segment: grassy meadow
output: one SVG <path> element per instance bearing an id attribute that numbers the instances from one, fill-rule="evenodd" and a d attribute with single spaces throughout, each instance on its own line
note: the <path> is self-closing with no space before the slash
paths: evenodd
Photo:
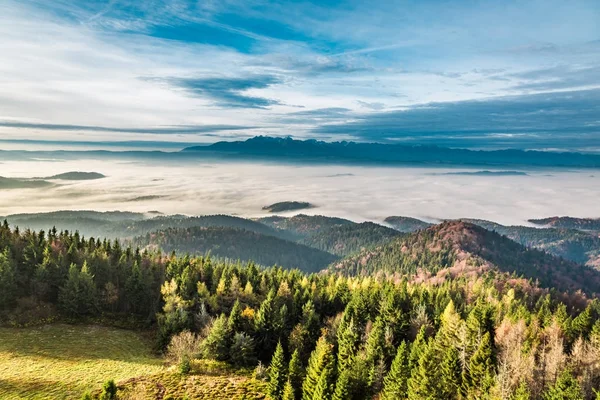
<path id="1" fill-rule="evenodd" d="M 174 367 L 168 368 L 162 358 L 153 354 L 151 344 L 137 332 L 107 327 L 55 324 L 38 327 L 28 328 L 0 328 L 0 400 L 80 399 L 84 392 L 89 391 L 97 395 L 104 381 L 113 378 L 119 387 L 119 399 L 139 400 L 144 399 L 205 399 L 264 399 L 264 383 L 248 378 L 248 374 L 238 374 L 218 363 L 193 361 L 191 375 L 180 375 Z"/>
<path id="2" fill-rule="evenodd" d="M 118 382 L 139 376 L 159 373 L 165 370 L 163 360 L 152 353 L 150 344 L 136 332 L 97 326 L 77 326 L 58 324 L 31 328 L 0 328 L 0 398 L 4 400 L 15 399 L 79 399 L 85 391 L 98 389 L 106 379 L 113 379 Z"/>

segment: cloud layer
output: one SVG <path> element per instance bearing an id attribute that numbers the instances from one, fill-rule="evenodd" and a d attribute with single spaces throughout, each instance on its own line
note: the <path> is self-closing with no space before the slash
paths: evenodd
<path id="1" fill-rule="evenodd" d="M 584 217 L 598 217 L 597 199 L 600 195 L 600 174 L 588 171 L 529 170 L 526 175 L 438 175 L 442 173 L 478 170 L 458 169 L 351 167 L 347 166 L 302 166 L 243 163 L 155 162 L 143 162 L 123 158 L 112 160 L 63 160 L 5 161 L 2 165 L 2 174 L 9 177 L 30 177 L 56 174 L 84 169 L 101 173 L 108 177 L 94 181 L 70 182 L 53 188 L 18 190 L 1 190 L 0 215 L 61 209 L 79 209 L 145 211 L 157 210 L 165 213 L 204 214 L 224 213 L 245 216 L 264 216 L 263 206 L 280 201 L 294 200 L 311 202 L 319 207 L 304 212 L 344 217 L 359 221 L 368 220 L 381 221 L 389 215 L 403 215 L 431 219 L 471 217 L 487 219 L 508 224 L 525 224 L 526 219 L 559 215 L 572 215 Z"/>

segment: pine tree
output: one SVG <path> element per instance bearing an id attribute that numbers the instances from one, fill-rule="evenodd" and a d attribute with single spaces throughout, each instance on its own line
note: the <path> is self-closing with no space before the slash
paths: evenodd
<path id="1" fill-rule="evenodd" d="M 572 375 L 570 371 L 565 370 L 559 377 L 554 385 L 548 389 L 544 396 L 544 400 L 584 400 L 583 394 L 578 382 Z"/>
<path id="2" fill-rule="evenodd" d="M 322 336 L 318 341 L 315 350 L 312 352 L 308 362 L 308 366 L 306 371 L 306 375 L 302 389 L 302 400 L 311 400 L 315 399 L 314 395 L 321 378 L 327 368 L 331 368 L 330 366 L 333 362 L 332 345 L 327 340 L 325 336 Z"/>
<path id="3" fill-rule="evenodd" d="M 431 400 L 443 398 L 440 390 L 439 367 L 438 363 L 435 357 L 435 351 L 434 346 L 430 344 L 426 344 L 421 355 L 418 363 L 415 368 L 411 371 L 411 377 L 408 382 L 408 400 Z"/>
<path id="4" fill-rule="evenodd" d="M 530 400 L 531 396 L 528 388 L 526 382 L 522 381 L 517 388 L 515 392 L 511 398 L 511 400 Z"/>
<path id="5" fill-rule="evenodd" d="M 342 331 L 338 331 L 338 352 L 337 356 L 338 362 L 338 370 L 341 372 L 347 369 L 352 363 L 357 351 L 357 344 L 360 338 L 352 318 Z"/>
<path id="6" fill-rule="evenodd" d="M 202 349 L 205 357 L 208 358 L 220 361 L 224 361 L 228 359 L 229 353 L 230 339 L 231 333 L 228 327 L 228 320 L 224 313 L 214 321 L 207 338 L 202 342 Z"/>
<path id="7" fill-rule="evenodd" d="M 273 400 L 280 400 L 282 397 L 285 384 L 287 378 L 287 374 L 285 366 L 285 361 L 283 349 L 280 341 L 277 346 L 269 367 L 267 392 Z"/>
<path id="8" fill-rule="evenodd" d="M 412 371 L 416 366 L 417 366 L 422 353 L 426 345 L 426 329 L 423 325 L 419 331 L 415 339 L 411 345 L 410 349 L 409 366 Z"/>
<path id="9" fill-rule="evenodd" d="M 312 399 L 315 400 L 330 400 L 333 391 L 334 369 L 333 359 L 332 357 L 328 363 L 324 368 L 320 376 L 316 386 L 314 392 Z"/>
<path id="10" fill-rule="evenodd" d="M 493 382 L 493 373 L 494 367 L 493 354 L 490 341 L 490 334 L 486 332 L 483 336 L 481 341 L 477 349 L 470 359 L 469 364 L 468 373 L 465 380 L 462 382 L 466 393 L 476 397 L 480 394 L 485 393 L 489 390 Z"/>
<path id="11" fill-rule="evenodd" d="M 442 394 L 444 398 L 451 399 L 456 398 L 461 388 L 461 376 L 462 370 L 459 358 L 458 350 L 454 347 L 448 347 L 444 355 L 440 369 Z"/>
<path id="12" fill-rule="evenodd" d="M 285 384 L 282 397 L 282 400 L 295 400 L 296 398 L 295 392 L 293 387 L 289 379 L 288 379 Z"/>
<path id="13" fill-rule="evenodd" d="M 288 372 L 288 379 L 294 391 L 294 397 L 299 399 L 301 396 L 302 388 L 302 384 L 304 373 L 302 365 L 300 358 L 300 354 L 298 350 L 295 350 L 293 353 L 289 363 Z"/>
<path id="14" fill-rule="evenodd" d="M 397 353 L 392 363 L 390 371 L 386 376 L 384 380 L 384 386 L 381 398 L 384 400 L 394 400 L 406 398 L 408 380 L 410 376 L 408 345 L 403 341 L 398 348 Z"/>
<path id="15" fill-rule="evenodd" d="M 335 386 L 335 390 L 332 397 L 332 400 L 352 400 L 351 391 L 351 370 L 347 368 L 341 372 L 338 378 Z"/>

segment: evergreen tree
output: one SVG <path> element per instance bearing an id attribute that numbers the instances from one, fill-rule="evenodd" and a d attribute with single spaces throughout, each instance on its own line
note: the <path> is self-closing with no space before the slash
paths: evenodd
<path id="1" fill-rule="evenodd" d="M 237 298 L 231 310 L 228 320 L 228 327 L 231 332 L 239 332 L 243 329 L 242 324 L 242 311 L 241 304 Z"/>
<path id="2" fill-rule="evenodd" d="M 87 315 L 94 313 L 97 309 L 97 305 L 96 288 L 91 275 L 90 275 L 86 263 L 80 270 L 75 264 L 71 264 L 67 280 L 64 286 L 60 288 L 59 300 L 61 307 L 66 314 L 72 317 Z"/>
<path id="3" fill-rule="evenodd" d="M 289 363 L 288 372 L 288 379 L 293 389 L 294 393 L 294 397 L 298 399 L 301 397 L 302 389 L 302 384 L 304 373 L 302 365 L 300 358 L 300 354 L 298 350 L 295 350 L 293 353 Z"/>
<path id="4" fill-rule="evenodd" d="M 214 321 L 207 338 L 203 341 L 202 346 L 203 353 L 206 358 L 214 359 L 219 361 L 223 361 L 227 360 L 230 352 L 230 338 L 231 333 L 228 326 L 228 320 L 224 313 Z"/>
<path id="5" fill-rule="evenodd" d="M 515 392 L 511 398 L 511 400 L 530 400 L 531 396 L 528 388 L 526 382 L 522 381 L 517 388 Z"/>
<path id="6" fill-rule="evenodd" d="M 340 373 L 348 368 L 353 363 L 357 350 L 357 345 L 360 339 L 359 334 L 353 319 L 351 319 L 349 323 L 344 326 L 346 327 L 342 331 L 338 330 L 338 352 L 337 356 L 338 364 L 338 369 Z M 341 325 L 339 329 L 342 329 Z"/>
<path id="7" fill-rule="evenodd" d="M 404 399 L 407 395 L 407 390 L 408 380 L 410 376 L 408 345 L 403 341 L 398 348 L 397 353 L 392 363 L 391 368 L 384 380 L 384 385 L 381 400 L 391 400 Z"/>
<path id="8" fill-rule="evenodd" d="M 440 389 L 439 366 L 435 356 L 435 348 L 430 344 L 426 344 L 422 352 L 417 365 L 411 372 L 411 377 L 408 382 L 408 400 L 426 400 L 443 399 L 442 394 Z"/>
<path id="9" fill-rule="evenodd" d="M 336 382 L 335 389 L 334 394 L 333 392 L 332 400 L 352 400 L 351 389 L 351 371 L 349 368 L 345 368 L 340 374 Z"/>
<path id="10" fill-rule="evenodd" d="M 290 380 L 287 380 L 283 391 L 282 400 L 295 400 L 296 398 L 295 392 Z"/>
<path id="11" fill-rule="evenodd" d="M 15 274 L 14 265 L 8 253 L 8 249 L 3 252 L 0 252 L 0 311 L 9 308 L 16 300 L 17 289 Z"/>
<path id="12" fill-rule="evenodd" d="M 477 349 L 470 359 L 467 378 L 463 383 L 466 387 L 466 393 L 476 397 L 489 390 L 493 382 L 493 373 L 494 367 L 492 351 L 490 340 L 490 335 L 487 331 L 483 336 L 481 341 Z"/>
<path id="13" fill-rule="evenodd" d="M 461 376 L 462 370 L 459 358 L 458 350 L 454 347 L 447 347 L 440 369 L 440 373 L 442 394 L 444 398 L 451 399 L 456 398 L 461 388 Z"/>
<path id="14" fill-rule="evenodd" d="M 282 397 L 285 384 L 287 377 L 287 372 L 285 366 L 285 361 L 283 349 L 280 341 L 277 346 L 269 367 L 267 391 L 268 395 L 274 400 L 280 400 Z"/>
<path id="15" fill-rule="evenodd" d="M 333 358 L 331 358 L 328 364 L 323 369 L 316 386 L 314 392 L 312 399 L 315 400 L 330 400 L 333 392 L 334 368 Z"/>
<path id="16" fill-rule="evenodd" d="M 544 395 L 544 400 L 584 400 L 583 394 L 578 382 L 573 376 L 569 370 L 565 370 L 559 377 L 554 385 L 548 389 L 548 390 Z"/>
<path id="17" fill-rule="evenodd" d="M 314 396 L 318 385 L 319 385 L 321 377 L 327 368 L 330 368 L 333 363 L 332 345 L 328 342 L 325 336 L 322 336 L 318 341 L 315 349 L 311 354 L 306 371 L 306 375 L 302 389 L 302 400 L 311 400 L 316 399 Z M 323 385 L 322 390 L 327 390 Z M 326 382 L 321 382 L 325 385 Z"/>
<path id="18" fill-rule="evenodd" d="M 256 362 L 256 357 L 253 338 L 243 332 L 235 332 L 230 350 L 230 361 L 235 365 L 243 367 L 253 366 Z"/>

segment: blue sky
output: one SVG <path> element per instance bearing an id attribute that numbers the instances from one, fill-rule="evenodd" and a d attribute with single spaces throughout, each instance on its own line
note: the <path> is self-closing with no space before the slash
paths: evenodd
<path id="1" fill-rule="evenodd" d="M 160 141 L 201 142 L 241 139 L 259 134 L 324 139 L 438 144 L 445 146 L 485 148 L 509 147 L 600 151 L 600 4 L 597 0 L 449 1 L 294 1 L 80 0 L 4 0 L 0 5 L 0 138 L 9 140 L 90 141 Z"/>

